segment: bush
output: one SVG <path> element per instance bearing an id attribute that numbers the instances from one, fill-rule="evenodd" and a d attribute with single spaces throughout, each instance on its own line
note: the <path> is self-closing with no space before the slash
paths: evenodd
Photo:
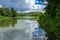
<path id="1" fill-rule="evenodd" d="M 41 16 L 39 16 L 39 20 L 38 21 L 40 25 L 38 26 L 44 29 L 46 30 L 44 31 L 46 31 L 49 38 L 49 40 L 54 40 L 52 39 L 57 40 L 60 38 L 60 17 L 59 16 L 54 18 L 53 20 L 49 15 L 45 13 L 46 14 L 44 14 Z M 53 38 L 53 36 L 54 36 L 54 37 Z"/>

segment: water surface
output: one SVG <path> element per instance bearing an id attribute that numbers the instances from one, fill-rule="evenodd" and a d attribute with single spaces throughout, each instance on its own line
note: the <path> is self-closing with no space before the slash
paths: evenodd
<path id="1" fill-rule="evenodd" d="M 23 19 L 12 18 L 8 20 L 0 20 L 0 40 L 47 40 L 47 39 L 46 35 L 45 37 L 46 33 L 43 29 L 39 28 L 39 24 L 38 24 L 37 20 L 33 19 L 34 20 L 28 19 L 29 18 L 31 17 L 28 17 L 26 20 L 25 18 Z"/>

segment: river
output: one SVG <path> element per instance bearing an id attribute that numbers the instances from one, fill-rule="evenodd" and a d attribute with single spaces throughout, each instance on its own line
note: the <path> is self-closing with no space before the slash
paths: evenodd
<path id="1" fill-rule="evenodd" d="M 45 36 L 46 34 L 45 30 L 40 28 L 39 29 L 39 25 L 37 21 L 38 20 L 33 19 L 32 21 L 30 17 L 30 19 L 26 18 L 22 19 L 12 18 L 11 19 L 5 20 L 0 20 L 0 40 L 47 40 L 48 37 Z"/>

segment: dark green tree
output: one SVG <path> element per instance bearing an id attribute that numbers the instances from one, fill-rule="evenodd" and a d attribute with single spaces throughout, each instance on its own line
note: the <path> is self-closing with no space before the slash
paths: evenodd
<path id="1" fill-rule="evenodd" d="M 15 9 L 13 7 L 11 8 L 12 16 L 12 17 L 16 17 L 17 14 Z"/>
<path id="2" fill-rule="evenodd" d="M 45 9 L 46 9 L 47 14 L 51 16 L 53 18 L 57 16 L 58 11 L 60 8 L 60 0 L 49 0 L 47 1 L 48 3 Z"/>
<path id="3" fill-rule="evenodd" d="M 3 8 L 0 8 L 0 15 L 3 16 L 4 16 L 4 12 Z"/>
<path id="4" fill-rule="evenodd" d="M 44 28 L 48 35 L 48 37 L 49 39 L 47 40 L 60 40 L 60 0 L 47 0 L 48 3 L 45 9 L 46 11 L 44 15 L 43 13 L 43 15 L 38 18 L 40 18 L 38 22 L 39 22 L 41 28 Z"/>
<path id="5" fill-rule="evenodd" d="M 11 16 L 11 13 L 9 9 L 8 8 L 4 8 L 5 14 L 5 16 Z"/>

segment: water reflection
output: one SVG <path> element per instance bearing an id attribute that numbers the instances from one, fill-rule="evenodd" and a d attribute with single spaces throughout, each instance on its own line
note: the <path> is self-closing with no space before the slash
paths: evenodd
<path id="1" fill-rule="evenodd" d="M 17 19 L 16 18 L 12 18 L 10 19 L 4 20 L 0 20 L 0 27 L 9 27 L 11 25 L 13 28 L 17 22 Z"/>
<path id="2" fill-rule="evenodd" d="M 0 40 L 47 40 L 47 37 L 45 36 L 46 32 L 42 29 L 40 28 L 39 30 L 38 24 L 36 20 L 25 20 L 27 19 L 23 20 L 22 19 L 18 20 L 15 18 L 11 18 L 13 19 L 5 20 L 1 20 L 0 23 Z"/>

